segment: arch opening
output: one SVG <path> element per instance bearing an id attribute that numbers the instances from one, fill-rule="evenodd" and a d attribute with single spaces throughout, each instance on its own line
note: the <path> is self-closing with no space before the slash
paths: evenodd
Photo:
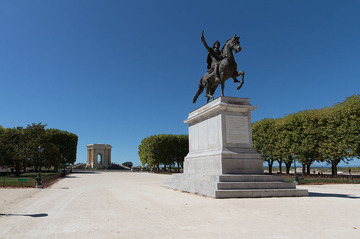
<path id="1" fill-rule="evenodd" d="M 102 164 L 102 156 L 103 155 L 99 154 L 97 156 L 97 164 L 100 165 Z"/>

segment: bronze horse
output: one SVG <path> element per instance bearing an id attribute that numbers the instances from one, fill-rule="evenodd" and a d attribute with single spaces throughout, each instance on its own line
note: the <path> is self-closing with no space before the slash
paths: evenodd
<path id="1" fill-rule="evenodd" d="M 215 92 L 218 85 L 221 85 L 221 96 L 224 96 L 224 92 L 225 82 L 227 79 L 232 78 L 235 80 L 237 79 L 235 78 L 241 75 L 242 77 L 240 84 L 237 87 L 238 91 L 244 83 L 244 71 L 237 71 L 237 64 L 235 61 L 232 51 L 236 53 L 240 52 L 241 50 L 239 39 L 241 37 L 235 35 L 235 36 L 226 41 L 221 51 L 222 59 L 218 67 L 219 77 L 217 81 L 214 73 L 214 69 L 212 72 L 208 72 L 201 78 L 199 83 L 199 87 L 193 99 L 193 103 L 195 103 L 199 95 L 206 89 L 205 95 L 208 103 L 210 99 L 214 99 L 213 95 Z"/>

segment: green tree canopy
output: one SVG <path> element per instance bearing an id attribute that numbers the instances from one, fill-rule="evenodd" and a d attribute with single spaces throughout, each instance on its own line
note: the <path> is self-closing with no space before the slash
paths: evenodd
<path id="1" fill-rule="evenodd" d="M 278 153 L 276 147 L 277 136 L 275 124 L 275 119 L 265 119 L 254 123 L 252 127 L 253 137 L 253 143 L 254 147 L 260 154 L 263 160 L 267 162 L 269 167 L 269 173 L 272 174 L 272 167 L 273 163 L 278 157 Z"/>
<path id="2" fill-rule="evenodd" d="M 22 167 L 25 170 L 27 166 L 34 166 L 36 169 L 43 166 L 48 167 L 54 167 L 56 171 L 60 163 L 75 163 L 78 137 L 74 134 L 56 129 L 45 129 L 46 125 L 41 123 L 36 124 L 32 123 L 25 128 L 21 127 L 11 128 L 0 128 L 0 163 L 9 167 L 14 168 L 17 174 L 19 174 Z M 38 150 L 39 146 L 40 146 L 44 149 L 41 155 Z"/>
<path id="3" fill-rule="evenodd" d="M 122 164 L 122 165 L 127 167 L 132 168 L 133 167 L 133 163 L 128 161 L 123 163 Z"/>
<path id="4" fill-rule="evenodd" d="M 328 108 L 308 110 L 288 115 L 280 119 L 264 119 L 253 123 L 253 137 L 254 147 L 261 155 L 262 159 L 268 163 L 270 173 L 274 160 L 285 163 L 288 174 L 295 153 L 297 159 L 303 166 L 303 172 L 310 173 L 310 167 L 313 162 L 326 162 L 331 165 L 333 174 L 337 175 L 337 165 L 342 161 L 346 162 L 360 155 L 360 95 L 355 95 L 348 98 L 344 101 Z"/>
<path id="5" fill-rule="evenodd" d="M 169 165 L 170 166 L 177 162 L 178 168 L 182 165 L 184 158 L 188 152 L 188 135 L 170 135 L 163 134 L 161 135 L 155 135 L 144 138 L 139 146 L 139 150 L 138 152 L 142 165 L 147 165 L 151 167 L 159 168 L 161 164 L 165 166 Z"/>

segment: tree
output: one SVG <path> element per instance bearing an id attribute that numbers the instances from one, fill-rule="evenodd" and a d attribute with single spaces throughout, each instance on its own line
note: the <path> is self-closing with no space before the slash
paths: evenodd
<path id="1" fill-rule="evenodd" d="M 320 143 L 322 139 L 322 128 L 326 125 L 326 121 L 324 120 L 324 116 L 325 110 L 319 110 L 316 109 L 304 111 L 297 113 L 300 121 L 301 126 L 300 137 L 300 141 L 298 145 L 297 154 L 298 157 L 303 166 L 303 174 L 305 171 L 305 165 L 306 167 L 306 173 L 310 175 L 310 167 L 313 162 L 318 161 L 322 161 L 320 154 L 319 147 L 320 149 Z"/>
<path id="2" fill-rule="evenodd" d="M 4 136 L 5 129 L 0 125 L 0 165 L 5 165 L 5 156 L 4 158 L 5 153 L 5 149 L 4 145 L 5 141 L 3 140 Z"/>
<path id="3" fill-rule="evenodd" d="M 184 159 L 189 152 L 189 139 L 188 135 L 183 134 L 181 135 L 176 135 L 176 138 L 174 139 L 176 142 L 176 144 L 174 148 L 175 153 L 174 156 L 174 160 L 177 164 L 178 168 L 178 172 L 180 172 L 180 168 L 183 168 L 183 165 Z"/>
<path id="4" fill-rule="evenodd" d="M 281 139 L 281 148 L 280 150 L 282 154 L 283 160 L 285 164 L 286 168 L 286 174 L 289 174 L 291 166 L 294 160 L 293 155 L 293 153 L 295 149 L 294 142 L 295 142 L 297 138 L 295 137 L 294 130 L 296 127 L 296 118 L 294 114 L 291 114 L 281 119 L 280 130 L 279 136 Z"/>
<path id="5" fill-rule="evenodd" d="M 322 156 L 328 164 L 330 164 L 332 168 L 332 175 L 337 175 L 337 165 L 342 161 L 346 162 L 352 159 L 356 155 L 348 143 L 349 136 L 347 135 L 348 131 L 346 122 L 347 120 L 342 105 L 339 105 L 332 108 L 328 109 L 324 118 L 326 122 L 324 127 L 322 129 L 322 139 L 319 150 Z"/>
<path id="6" fill-rule="evenodd" d="M 253 137 L 254 147 L 261 155 L 262 159 L 268 163 L 270 174 L 274 159 L 278 161 L 281 169 L 281 163 L 284 162 L 286 166 L 286 171 L 288 174 L 294 159 L 293 154 L 296 154 L 296 159 L 303 165 L 303 173 L 307 172 L 309 175 L 311 164 L 315 161 L 322 162 L 326 162 L 331 165 L 333 175 L 337 175 L 337 165 L 342 161 L 347 162 L 355 157 L 360 158 L 360 95 L 353 95 L 342 102 L 328 108 L 308 110 L 288 115 L 281 119 L 266 119 L 253 123 Z"/>
<path id="7" fill-rule="evenodd" d="M 155 135 L 143 139 L 140 144 L 138 153 L 143 166 L 147 164 L 148 166 L 152 167 L 157 166 L 157 170 L 158 168 L 159 170 L 160 160 L 157 156 L 157 138 Z"/>
<path id="8" fill-rule="evenodd" d="M 287 150 L 286 146 L 286 142 L 284 142 L 285 134 L 286 131 L 284 129 L 284 120 L 279 118 L 275 120 L 275 130 L 276 136 L 275 134 L 276 139 L 274 145 L 275 143 L 275 149 L 277 160 L 279 164 L 279 172 L 282 173 L 282 163 L 284 163 L 286 161 L 288 153 Z"/>
<path id="9" fill-rule="evenodd" d="M 360 158 L 360 101 L 360 95 L 355 95 L 346 98 L 346 100 L 334 106 L 334 109 L 341 111 L 343 115 L 342 126 L 345 130 L 345 143 L 351 151 L 350 155 L 354 155 L 356 157 Z"/>
<path id="10" fill-rule="evenodd" d="M 35 169 L 44 165 L 44 162 L 43 162 L 45 158 L 40 155 L 38 151 L 38 147 L 44 145 L 48 140 L 48 138 L 45 132 L 45 130 L 46 124 L 38 123 L 39 124 L 34 123 L 27 125 L 27 126 L 23 131 L 23 136 L 21 144 L 21 150 L 18 152 L 20 153 L 22 158 L 23 158 L 23 162 L 24 172 L 27 165 L 31 164 L 35 166 Z"/>
<path id="11" fill-rule="evenodd" d="M 12 129 L 5 129 L 5 130 L 2 134 L 2 144 L 1 142 L 2 148 L 2 156 L 4 164 L 12 168 L 12 170 L 15 169 L 15 173 L 18 175 L 20 174 L 21 160 L 21 158 L 20 160 L 16 151 L 17 149 L 16 145 L 19 145 L 20 139 L 20 137 L 19 130 L 15 128 L 10 128 Z"/>
<path id="12" fill-rule="evenodd" d="M 188 140 L 187 135 L 167 135 L 163 134 L 161 135 L 155 135 L 144 138 L 139 146 L 139 150 L 138 152 L 142 165 L 147 165 L 151 167 L 155 167 L 158 171 L 161 163 L 162 165 L 163 163 L 165 170 L 167 165 L 171 166 L 176 162 L 178 165 L 178 170 L 188 152 Z"/>
<path id="13" fill-rule="evenodd" d="M 2 158 L 4 164 L 11 167 L 15 170 L 15 174 L 18 175 L 20 174 L 20 169 L 24 167 L 24 172 L 30 158 L 39 160 L 38 159 L 34 152 L 42 141 L 42 134 L 45 126 L 40 124 L 36 124 L 28 125 L 27 128 L 19 127 L 8 129 L 3 130 L 1 141 Z"/>
<path id="14" fill-rule="evenodd" d="M 253 143 L 254 147 L 260 154 L 263 160 L 267 162 L 268 164 L 269 169 L 269 173 L 272 174 L 272 168 L 273 164 L 277 157 L 276 147 L 275 146 L 276 138 L 275 123 L 275 119 L 264 119 L 262 120 L 254 123 L 252 127 L 253 135 Z"/>
<path id="15" fill-rule="evenodd" d="M 121 165 L 131 168 L 133 167 L 133 163 L 128 161 L 126 162 L 125 162 Z"/>
<path id="16" fill-rule="evenodd" d="M 48 150 L 53 150 L 49 153 L 53 155 L 51 165 L 54 166 L 54 170 L 57 171 L 60 163 L 61 165 L 69 164 L 74 164 L 76 160 L 78 138 L 79 137 L 75 134 L 57 129 L 47 129 L 46 132 L 48 136 L 48 141 L 56 146 L 56 148 L 48 144 Z"/>
<path id="17" fill-rule="evenodd" d="M 36 124 L 32 123 L 25 128 L 21 127 L 5 129 L 0 126 L 0 163 L 15 169 L 16 174 L 20 174 L 20 170 L 22 166 L 24 173 L 27 166 L 33 166 L 40 171 L 42 166 L 51 167 L 53 165 L 56 171 L 59 163 L 65 163 L 65 158 L 67 159 L 66 163 L 74 163 L 76 159 L 77 142 L 78 138 L 77 135 L 64 131 L 53 129 L 45 130 L 46 125 L 41 123 Z M 41 154 L 37 151 L 40 145 L 44 150 Z"/>

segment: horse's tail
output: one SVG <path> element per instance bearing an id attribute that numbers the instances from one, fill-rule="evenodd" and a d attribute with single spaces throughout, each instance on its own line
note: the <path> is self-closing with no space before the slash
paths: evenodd
<path id="1" fill-rule="evenodd" d="M 203 92 L 204 88 L 203 84 L 202 83 L 202 78 L 201 78 L 199 83 L 199 87 L 193 99 L 193 103 L 195 103 L 199 95 Z"/>

